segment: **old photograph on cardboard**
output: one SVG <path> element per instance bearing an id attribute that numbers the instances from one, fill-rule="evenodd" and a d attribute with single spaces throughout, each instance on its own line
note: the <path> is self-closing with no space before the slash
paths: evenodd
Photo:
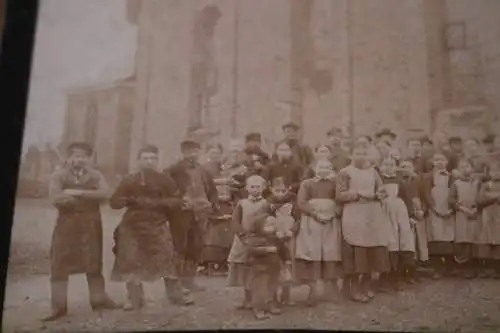
<path id="1" fill-rule="evenodd" d="M 190 329 L 306 328 L 340 330 L 491 332 L 500 329 L 500 137 L 496 129 L 500 121 L 500 2 L 485 0 L 385 0 L 373 1 L 351 0 L 40 0 L 3 315 L 3 332 L 179 330 Z"/>

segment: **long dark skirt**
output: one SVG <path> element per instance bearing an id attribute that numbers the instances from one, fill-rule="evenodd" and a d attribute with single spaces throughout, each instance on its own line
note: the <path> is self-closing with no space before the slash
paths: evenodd
<path id="1" fill-rule="evenodd" d="M 428 243 L 429 255 L 432 256 L 453 256 L 455 253 L 455 249 L 454 244 L 453 242 L 433 241 Z"/>
<path id="2" fill-rule="evenodd" d="M 455 243 L 455 255 L 459 260 L 463 260 L 465 261 L 469 260 L 473 258 L 473 244 L 469 243 Z"/>
<path id="3" fill-rule="evenodd" d="M 387 248 L 383 246 L 371 247 L 363 247 L 350 245 L 344 239 L 342 246 L 343 268 L 344 275 L 363 274 L 369 274 L 373 272 L 377 272 L 381 273 L 390 271 L 391 267 L 389 257 L 389 253 Z"/>
<path id="4" fill-rule="evenodd" d="M 393 252 L 389 252 L 390 263 L 391 267 L 391 271 L 400 271 L 412 268 L 415 266 L 415 253 L 410 251 L 397 251 Z"/>
<path id="5" fill-rule="evenodd" d="M 295 279 L 300 283 L 307 283 L 320 280 L 331 280 L 343 277 L 342 262 L 309 261 L 301 259 L 295 259 Z"/>
<path id="6" fill-rule="evenodd" d="M 121 223 L 115 230 L 115 261 L 111 276 L 112 281 L 125 282 L 151 282 L 159 278 L 175 276 L 174 253 L 169 231 L 164 221 L 130 221 L 130 223 Z"/>
<path id="7" fill-rule="evenodd" d="M 490 259 L 492 256 L 492 246 L 488 244 L 473 244 L 472 249 L 472 256 L 477 259 Z"/>

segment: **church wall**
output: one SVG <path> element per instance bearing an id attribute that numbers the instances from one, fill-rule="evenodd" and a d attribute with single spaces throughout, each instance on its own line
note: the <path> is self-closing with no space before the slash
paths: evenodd
<path id="1" fill-rule="evenodd" d="M 137 77 L 138 83 L 131 160 L 133 164 L 137 149 L 146 142 L 159 145 L 163 153 L 163 165 L 169 164 L 178 157 L 178 144 L 185 136 L 190 120 L 188 105 L 190 85 L 190 66 L 193 48 L 193 26 L 197 13 L 207 4 L 215 4 L 222 14 L 215 28 L 213 47 L 214 66 L 217 70 L 217 82 L 214 95 L 210 99 L 209 114 L 203 115 L 203 125 L 210 130 L 219 129 L 218 139 L 226 144 L 233 135 L 242 136 L 249 131 L 259 130 L 268 144 L 281 137 L 281 125 L 290 118 L 303 123 L 304 140 L 312 144 L 321 142 L 332 125 L 348 128 L 352 110 L 355 134 L 372 133 L 382 127 L 401 129 L 403 137 L 406 129 L 432 130 L 433 118 L 438 111 L 449 108 L 453 93 L 454 67 L 465 71 L 468 65 L 458 66 L 447 58 L 444 34 L 445 24 L 464 16 L 470 26 L 466 32 L 477 39 L 484 78 L 480 90 L 489 106 L 499 105 L 493 92 L 498 90 L 498 47 L 493 41 L 498 39 L 498 26 L 494 13 L 498 6 L 495 2 L 480 1 L 480 9 L 471 9 L 466 0 L 419 0 L 413 1 L 385 0 L 368 2 L 359 0 L 228 1 L 199 1 L 143 1 L 139 17 L 139 41 Z M 309 6 L 310 17 L 300 17 L 297 10 L 301 6 Z M 232 122 L 234 103 L 235 76 L 237 80 L 236 122 Z M 475 10 L 477 18 L 484 12 L 489 12 L 484 22 L 471 16 Z M 307 31 L 297 32 L 294 24 L 299 24 Z M 236 75 L 234 69 L 235 53 L 237 57 Z M 237 29 L 234 13 L 238 12 Z M 237 52 L 234 44 L 237 30 Z M 301 50 L 300 45 L 310 45 Z"/>

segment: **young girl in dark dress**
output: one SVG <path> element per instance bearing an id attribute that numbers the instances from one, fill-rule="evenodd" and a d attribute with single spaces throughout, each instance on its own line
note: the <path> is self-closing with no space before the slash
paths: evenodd
<path id="1" fill-rule="evenodd" d="M 450 204 L 455 211 L 455 257 L 457 262 L 461 264 L 459 268 L 463 277 L 470 278 L 475 277 L 476 273 L 473 266 L 472 253 L 473 245 L 478 229 L 480 215 L 478 208 L 479 191 L 482 183 L 480 178 L 474 177 L 472 161 L 463 157 L 458 162 L 458 178 L 453 181 L 450 190 Z"/>
<path id="2" fill-rule="evenodd" d="M 280 231 L 285 233 L 286 244 L 292 256 L 292 267 L 283 267 L 292 272 L 292 277 L 293 277 L 294 268 L 293 257 L 295 250 L 295 237 L 298 231 L 300 224 L 300 213 L 297 206 L 297 198 L 295 194 L 288 189 L 285 185 L 283 178 L 279 177 L 271 181 L 270 194 L 266 199 L 269 205 L 268 208 L 268 213 L 275 223 L 280 226 Z M 283 305 L 294 305 L 294 302 L 291 300 L 290 295 L 291 290 L 289 281 L 285 281 L 288 282 L 281 285 L 281 294 L 279 298 L 276 294 L 276 301 Z"/>
<path id="3" fill-rule="evenodd" d="M 427 212 L 427 230 L 429 254 L 434 271 L 433 279 L 439 279 L 444 273 L 451 274 L 454 267 L 454 249 L 455 229 L 454 212 L 449 204 L 449 190 L 452 183 L 452 176 L 447 170 L 447 160 L 443 153 L 437 151 L 433 157 L 433 171 L 422 176 L 422 193 L 423 199 Z"/>

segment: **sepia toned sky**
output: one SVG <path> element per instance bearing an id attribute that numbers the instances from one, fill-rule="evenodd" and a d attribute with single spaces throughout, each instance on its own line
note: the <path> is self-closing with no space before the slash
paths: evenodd
<path id="1" fill-rule="evenodd" d="M 126 21 L 126 2 L 122 0 L 41 0 L 40 4 L 31 75 L 31 79 L 24 136 L 23 151 L 30 145 L 35 143 L 43 146 L 45 142 L 58 143 L 62 135 L 66 100 L 65 93 L 68 89 L 105 83 L 129 76 L 133 73 L 137 31 L 135 27 Z"/>

